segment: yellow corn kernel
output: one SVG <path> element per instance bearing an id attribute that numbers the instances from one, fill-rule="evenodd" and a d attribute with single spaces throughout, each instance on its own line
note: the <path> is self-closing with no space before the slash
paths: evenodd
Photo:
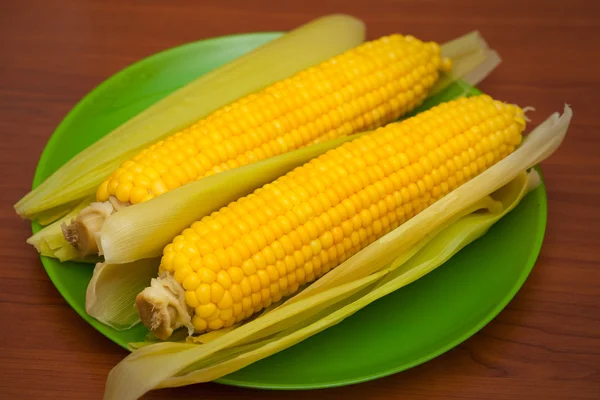
<path id="1" fill-rule="evenodd" d="M 203 318 L 198 315 L 194 315 L 192 319 L 192 323 L 195 329 L 199 331 L 205 331 L 208 326 L 207 321 Z"/>
<path id="2" fill-rule="evenodd" d="M 210 298 L 212 303 L 219 303 L 225 294 L 225 291 L 221 285 L 216 282 L 215 282 L 210 285 L 211 289 L 211 293 Z"/>
<path id="3" fill-rule="evenodd" d="M 207 304 L 198 306 L 195 310 L 195 315 L 200 317 L 203 318 L 208 318 L 212 316 L 217 309 L 217 306 L 213 303 L 209 303 Z"/>
<path id="4" fill-rule="evenodd" d="M 199 306 L 200 304 L 197 298 L 195 291 L 190 290 L 185 292 L 185 297 L 186 305 L 187 303 L 190 307 L 195 308 Z"/>
<path id="5" fill-rule="evenodd" d="M 190 291 L 194 291 L 200 286 L 201 282 L 200 277 L 196 274 L 194 273 L 190 273 L 183 281 L 183 286 L 185 290 Z"/>
<path id="6" fill-rule="evenodd" d="M 203 283 L 195 290 L 197 300 L 201 305 L 205 305 L 210 303 L 211 299 L 211 288 L 209 284 Z M 188 304 L 191 308 L 192 305 L 189 302 Z"/>

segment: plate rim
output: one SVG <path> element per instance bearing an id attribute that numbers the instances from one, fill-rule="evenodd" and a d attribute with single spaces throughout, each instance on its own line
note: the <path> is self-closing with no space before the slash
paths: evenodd
<path id="1" fill-rule="evenodd" d="M 540 175 L 540 186 L 536 189 L 541 191 L 538 195 L 539 205 L 538 214 L 540 222 L 536 229 L 539 233 L 520 274 L 511 290 L 507 292 L 499 303 L 486 314 L 480 321 L 465 332 L 456 336 L 453 340 L 421 357 L 393 368 L 384 369 L 375 373 L 368 373 L 358 378 L 332 380 L 326 383 L 287 384 L 283 383 L 268 383 L 254 382 L 228 378 L 227 375 L 211 382 L 236 387 L 269 390 L 311 390 L 332 388 L 353 385 L 378 379 L 399 373 L 425 363 L 451 350 L 467 340 L 484 328 L 509 304 L 522 287 L 535 266 L 543 245 L 547 227 L 547 194 L 542 171 L 539 165 L 535 167 Z M 189 42 L 165 49 L 142 58 L 126 66 L 91 88 L 86 93 L 65 115 L 47 140 L 37 163 L 32 182 L 33 189 L 43 182 L 42 173 L 43 166 L 54 150 L 60 138 L 68 132 L 66 128 L 82 107 L 96 96 L 105 88 L 133 70 L 145 64 L 150 63 L 160 58 L 182 52 L 198 44 L 226 39 L 234 40 L 240 38 L 255 36 L 260 36 L 276 38 L 285 32 L 279 31 L 257 31 L 216 36 Z M 62 285 L 57 285 L 57 277 L 49 263 L 55 259 L 39 255 L 42 264 L 53 285 L 73 310 L 97 331 L 113 343 L 126 350 L 130 350 L 110 337 L 104 329 L 100 329 L 99 325 L 106 326 L 88 315 L 83 307 L 81 311 L 77 301 L 67 291 L 62 289 Z M 40 225 L 35 222 L 31 222 L 32 233 L 39 231 Z"/>

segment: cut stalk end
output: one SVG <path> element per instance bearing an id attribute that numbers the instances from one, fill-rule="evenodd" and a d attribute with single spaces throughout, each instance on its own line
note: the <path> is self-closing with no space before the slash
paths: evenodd
<path id="1" fill-rule="evenodd" d="M 142 322 L 155 336 L 162 340 L 168 339 L 175 330 L 183 326 L 187 327 L 190 333 L 193 334 L 193 327 L 191 323 L 190 313 L 185 304 L 183 287 L 176 281 L 172 275 L 166 275 L 152 280 L 151 285 L 138 294 L 136 298 L 136 306 Z"/>
<path id="2" fill-rule="evenodd" d="M 78 250 L 82 256 L 90 255 L 99 253 L 99 249 L 96 239 L 96 235 L 101 229 L 106 219 L 115 211 L 115 207 L 110 201 L 101 203 L 97 202 L 92 203 L 80 211 L 70 224 L 62 223 L 61 227 L 65 240 Z"/>

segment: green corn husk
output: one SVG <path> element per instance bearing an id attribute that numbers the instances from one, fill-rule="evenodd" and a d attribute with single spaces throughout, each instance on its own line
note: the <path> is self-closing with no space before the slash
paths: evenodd
<path id="1" fill-rule="evenodd" d="M 275 309 L 201 344 L 181 343 L 157 343 L 146 346 L 136 344 L 137 349 L 110 372 L 106 386 L 105 399 L 134 399 L 155 388 L 185 385 L 213 380 L 293 345 L 339 322 L 375 300 L 415 280 L 434 269 L 474 239 L 484 234 L 490 226 L 514 207 L 526 193 L 539 179 L 535 173 L 527 175 L 523 172 L 550 156 L 562 143 L 572 117 L 572 110 L 566 105 L 563 115 L 554 114 L 532 132 L 515 152 L 452 192 L 399 227 L 367 247 Z"/>
<path id="2" fill-rule="evenodd" d="M 105 226 L 101 231 L 98 246 L 108 263 L 128 263 L 138 259 L 159 256 L 163 247 L 171 241 L 173 237 L 195 220 L 225 205 L 230 201 L 250 192 L 265 183 L 286 172 L 289 165 L 295 166 L 293 161 L 287 161 L 287 155 L 281 155 L 276 158 L 282 164 L 278 172 L 275 164 L 270 164 L 278 175 L 264 175 L 271 179 L 265 180 L 252 176 L 254 170 L 243 167 L 228 171 L 226 176 L 215 178 L 221 174 L 188 184 L 185 190 L 181 188 L 167 193 L 149 202 L 137 205 L 118 212 L 107 219 Z M 444 56 L 449 57 L 453 60 L 453 68 L 451 72 L 441 76 L 424 105 L 408 115 L 412 115 L 434 103 L 438 103 L 447 99 L 473 94 L 473 85 L 479 82 L 497 66 L 500 61 L 495 52 L 489 48 L 479 33 L 473 32 L 442 45 L 441 50 Z M 61 245 L 46 254 L 52 256 L 52 252 L 78 255 L 64 238 L 59 240 Z M 176 217 L 170 212 L 166 215 L 171 206 L 179 210 Z M 190 213 L 192 201 L 200 206 Z M 167 195 L 169 200 L 157 201 Z M 312 157 L 321 154 L 316 149 Z M 234 186 L 229 182 L 238 182 Z"/>
<path id="3" fill-rule="evenodd" d="M 343 52 L 364 42 L 365 27 L 362 21 L 348 15 L 334 14 L 319 18 L 299 27 L 235 60 L 200 77 L 151 106 L 81 152 L 19 201 L 15 206 L 17 213 L 24 218 L 48 222 L 65 214 L 81 199 L 94 193 L 99 185 L 122 163 L 150 144 L 184 127 L 241 97 L 256 91 Z"/>

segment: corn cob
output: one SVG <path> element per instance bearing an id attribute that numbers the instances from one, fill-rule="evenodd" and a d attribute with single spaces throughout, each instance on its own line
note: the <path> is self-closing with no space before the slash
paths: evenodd
<path id="1" fill-rule="evenodd" d="M 101 184 L 97 192 L 97 201 L 106 201 L 113 195 L 121 202 L 137 204 L 197 179 L 256 161 L 312 143 L 383 125 L 418 105 L 425 98 L 427 91 L 436 81 L 442 64 L 439 45 L 433 43 L 427 44 L 407 36 L 393 35 L 364 44 L 330 60 L 271 86 L 260 93 L 247 96 L 216 112 L 188 128 L 146 149 L 116 170 L 114 174 Z"/>
<path id="2" fill-rule="evenodd" d="M 439 76 L 439 71 L 450 69 L 450 60 L 441 58 L 439 45 L 433 42 L 425 43 L 411 36 L 391 35 L 361 45 L 316 66 L 302 71 L 259 92 L 247 96 L 217 111 L 187 128 L 147 148 L 131 159 L 123 163 L 97 190 L 97 200 L 105 205 L 96 204 L 82 212 L 70 227 L 65 227 L 65 238 L 86 254 L 97 251 L 93 234 L 98 231 L 104 219 L 120 207 L 147 201 L 166 192 L 209 175 L 241 166 L 311 144 L 378 127 L 390 122 L 421 104 Z"/>
<path id="3" fill-rule="evenodd" d="M 248 318 L 319 277 L 509 154 L 520 144 L 525 126 L 524 112 L 516 106 L 505 104 L 483 95 L 444 103 L 405 121 L 393 124 L 334 149 L 193 224 L 165 247 L 157 279 L 137 296 L 136 303 L 143 323 L 161 338 L 166 338 L 178 327 L 187 326 L 190 331 L 199 332 L 227 327 Z"/>

